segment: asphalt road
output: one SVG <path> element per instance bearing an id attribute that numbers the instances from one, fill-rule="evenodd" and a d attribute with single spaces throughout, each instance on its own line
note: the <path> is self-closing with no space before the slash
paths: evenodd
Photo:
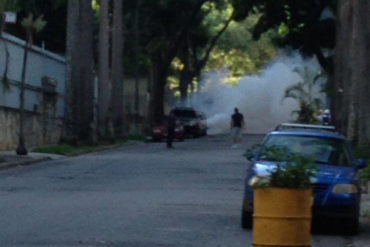
<path id="1" fill-rule="evenodd" d="M 260 141 L 260 136 L 245 136 L 243 147 L 231 150 L 231 144 L 228 136 L 211 136 L 174 144 L 175 149 L 167 149 L 164 143 L 141 143 L 103 152 L 45 162 L 28 167 L 22 167 L 0 172 L 0 247 L 9 246 L 58 246 L 166 247 L 228 247 L 251 246 L 251 232 L 240 229 L 240 214 L 246 161 L 242 155 L 247 146 Z M 363 218 L 361 233 L 354 237 L 343 236 L 339 234 L 317 234 L 313 236 L 313 247 L 370 246 L 370 222 Z"/>

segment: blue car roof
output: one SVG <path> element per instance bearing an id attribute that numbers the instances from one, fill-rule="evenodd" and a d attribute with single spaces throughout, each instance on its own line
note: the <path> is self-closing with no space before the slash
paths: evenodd
<path id="1" fill-rule="evenodd" d="M 281 130 L 278 130 L 270 132 L 269 135 L 288 135 L 305 136 L 309 136 L 323 138 L 332 138 L 336 139 L 345 140 L 345 137 L 339 134 L 339 133 L 321 130 L 309 129 L 285 129 Z"/>

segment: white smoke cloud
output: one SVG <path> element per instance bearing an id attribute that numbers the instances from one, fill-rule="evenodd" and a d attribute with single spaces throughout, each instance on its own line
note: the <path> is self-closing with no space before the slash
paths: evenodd
<path id="1" fill-rule="evenodd" d="M 282 53 L 272 62 L 265 68 L 261 74 L 242 77 L 238 85 L 233 87 L 222 83 L 223 79 L 227 76 L 227 72 L 215 72 L 209 73 L 204 76 L 203 82 L 206 88 L 205 92 L 199 95 L 194 95 L 192 99 L 192 104 L 195 109 L 202 111 L 206 114 L 209 134 L 229 133 L 230 129 L 230 118 L 234 108 L 238 107 L 240 112 L 244 115 L 246 126 L 245 132 L 257 134 L 265 133 L 273 129 L 280 123 L 294 120 L 296 118 L 291 113 L 299 108 L 297 102 L 291 99 L 283 99 L 284 93 L 286 88 L 302 80 L 299 74 L 293 71 L 296 67 L 309 67 L 311 71 L 316 72 L 321 68 L 315 59 L 303 59 L 300 55 L 296 54 L 289 56 Z M 321 94 L 320 98 L 325 98 Z"/>

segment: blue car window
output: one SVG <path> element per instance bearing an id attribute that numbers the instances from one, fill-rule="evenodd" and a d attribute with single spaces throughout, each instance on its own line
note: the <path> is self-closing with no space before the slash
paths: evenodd
<path id="1" fill-rule="evenodd" d="M 275 147 L 285 149 L 292 153 L 306 156 L 310 157 L 314 157 L 317 163 L 322 164 L 327 164 L 341 166 L 351 166 L 350 158 L 350 154 L 348 149 L 344 140 L 331 138 L 324 138 L 308 136 L 284 135 L 271 135 L 264 144 L 264 146 L 269 147 Z M 258 159 L 261 160 L 265 160 L 263 149 Z"/>

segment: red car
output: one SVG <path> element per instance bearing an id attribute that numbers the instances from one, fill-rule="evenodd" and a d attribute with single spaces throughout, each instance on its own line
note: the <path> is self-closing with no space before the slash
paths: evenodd
<path id="1" fill-rule="evenodd" d="M 163 141 L 165 141 L 167 137 L 167 127 L 164 123 L 163 125 L 159 125 L 152 128 L 152 140 L 156 142 Z M 185 131 L 184 133 L 184 128 L 182 125 L 178 124 L 177 123 L 175 130 L 174 139 L 179 141 L 183 141 L 184 139 Z"/>

